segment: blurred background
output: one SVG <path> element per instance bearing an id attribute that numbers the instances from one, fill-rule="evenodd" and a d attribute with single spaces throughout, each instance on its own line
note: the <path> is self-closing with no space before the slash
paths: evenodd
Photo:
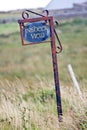
<path id="1" fill-rule="evenodd" d="M 39 0 L 33 1 L 29 1 L 24 2 L 15 0 L 14 2 L 9 0 L 5 1 L 3 0 L 0 6 L 0 103 L 0 129 L 3 130 L 49 130 L 56 130 L 60 129 L 63 130 L 87 130 L 87 1 L 85 0 L 60 0 L 62 1 L 54 0 L 47 0 L 46 2 Z M 63 122 L 59 125 L 57 117 L 56 103 L 55 96 L 55 89 L 53 73 L 52 60 L 51 52 L 50 43 L 46 43 L 29 46 L 22 46 L 21 43 L 20 32 L 19 28 L 18 19 L 22 19 L 22 12 L 27 9 L 29 9 L 35 12 L 43 14 L 42 11 L 47 10 L 49 11 L 49 15 L 53 16 L 54 20 L 54 26 L 58 34 L 63 47 L 63 51 L 57 55 L 58 61 L 58 65 L 60 84 L 62 102 L 63 112 Z M 76 78 L 79 84 L 82 95 L 82 99 L 80 99 L 78 92 L 74 86 L 67 67 L 70 63 L 75 73 Z M 39 17 L 35 15 L 30 14 L 30 18 Z M 58 23 L 58 27 L 55 23 L 56 20 Z M 56 41 L 56 47 L 58 44 L 56 39 Z"/>

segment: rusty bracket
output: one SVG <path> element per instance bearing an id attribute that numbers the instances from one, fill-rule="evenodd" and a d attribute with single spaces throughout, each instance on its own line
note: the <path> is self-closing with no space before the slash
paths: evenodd
<path id="1" fill-rule="evenodd" d="M 43 13 L 46 13 L 46 15 L 43 15 L 39 13 L 37 13 L 33 11 L 29 10 L 26 10 L 22 12 L 22 18 L 25 19 L 29 19 L 29 15 L 30 13 L 34 14 L 38 16 L 45 17 L 49 15 L 49 11 L 47 10 L 43 10 Z M 58 35 L 55 28 L 54 29 L 54 33 L 57 40 L 59 44 L 57 47 L 58 51 L 55 52 L 58 54 L 62 51 L 62 45 Z M 58 25 L 58 23 L 59 22 L 55 21 L 56 25 Z M 24 24 L 21 23 L 23 27 L 24 27 Z M 47 21 L 46 20 L 46 22 L 47 22 Z"/>

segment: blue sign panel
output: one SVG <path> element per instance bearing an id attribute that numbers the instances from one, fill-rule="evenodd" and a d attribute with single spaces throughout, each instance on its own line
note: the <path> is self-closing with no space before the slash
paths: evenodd
<path id="1" fill-rule="evenodd" d="M 24 40 L 26 40 L 28 42 L 34 43 L 37 42 L 35 43 L 39 42 L 37 43 L 42 42 L 44 41 L 50 37 L 50 27 L 48 25 L 47 26 L 45 22 L 31 22 L 33 23 L 28 23 L 23 29 L 23 34 Z"/>

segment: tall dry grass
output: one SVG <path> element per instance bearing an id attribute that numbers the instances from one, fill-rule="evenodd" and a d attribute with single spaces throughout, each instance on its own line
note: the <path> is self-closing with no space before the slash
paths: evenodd
<path id="1" fill-rule="evenodd" d="M 87 126 L 87 91 L 84 91 L 82 92 L 83 96 L 83 100 L 81 100 L 75 89 L 71 86 L 65 87 L 67 86 L 61 86 L 62 103 L 63 107 L 63 122 L 61 123 L 58 122 L 56 107 L 55 94 L 53 82 L 48 82 L 48 87 L 47 84 L 41 80 L 36 84 L 33 83 L 32 87 L 28 87 L 31 86 L 27 80 L 21 80 L 17 78 L 16 78 L 14 82 L 6 80 L 2 81 L 0 81 L 0 129 L 3 130 L 49 130 L 86 130 Z M 49 92 L 50 92 L 51 90 L 51 96 L 52 94 L 55 96 L 51 97 Z M 43 96 L 42 92 L 43 90 L 44 94 Z M 35 97 L 36 99 L 36 100 L 34 99 Z M 39 85 L 39 89 L 38 87 Z"/>

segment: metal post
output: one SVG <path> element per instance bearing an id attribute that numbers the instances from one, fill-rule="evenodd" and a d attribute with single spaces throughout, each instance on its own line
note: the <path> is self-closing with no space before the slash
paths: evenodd
<path id="1" fill-rule="evenodd" d="M 60 89 L 59 80 L 58 71 L 57 58 L 56 49 L 55 40 L 54 33 L 53 24 L 53 20 L 50 20 L 51 27 L 50 25 L 51 29 L 50 27 L 51 31 L 51 44 L 52 58 L 53 65 L 54 77 L 55 86 L 56 98 L 57 105 L 58 117 L 60 123 L 62 120 L 62 111 L 61 98 Z"/>
<path id="2" fill-rule="evenodd" d="M 24 24 L 27 23 L 32 23 L 32 21 L 34 25 L 34 22 L 43 21 L 47 22 L 48 21 L 49 21 L 50 33 L 50 39 L 51 43 L 49 44 L 51 44 L 52 58 L 53 65 L 54 77 L 55 86 L 56 98 L 57 105 L 58 117 L 60 123 L 62 120 L 62 111 L 61 98 L 60 89 L 59 80 L 58 71 L 57 58 L 57 54 L 55 53 L 59 53 L 56 51 L 55 39 L 54 34 L 55 32 L 55 35 L 59 43 L 59 45 L 58 49 L 60 50 L 59 52 L 61 52 L 62 48 L 60 41 L 56 32 L 54 28 L 53 27 L 53 17 L 49 16 L 51 17 L 46 16 L 33 12 L 29 10 L 27 10 L 22 13 L 22 17 L 23 19 L 18 21 L 20 25 L 20 32 L 22 41 L 22 45 L 30 45 L 40 43 L 39 41 L 35 42 L 37 40 L 35 39 L 33 40 L 35 40 L 33 43 L 31 40 L 31 43 L 25 43 L 25 41 L 23 35 L 23 29 L 25 28 Z M 37 15 L 41 16 L 41 17 L 30 19 L 29 18 L 29 12 L 33 13 Z M 48 11 L 46 11 L 46 12 L 48 16 Z M 30 35 L 29 31 L 28 34 L 29 35 Z M 43 33 L 45 34 L 44 30 Z M 42 25 L 41 23 L 40 27 Z M 36 31 L 35 34 L 37 33 Z M 42 41 L 43 43 L 43 38 Z"/>

